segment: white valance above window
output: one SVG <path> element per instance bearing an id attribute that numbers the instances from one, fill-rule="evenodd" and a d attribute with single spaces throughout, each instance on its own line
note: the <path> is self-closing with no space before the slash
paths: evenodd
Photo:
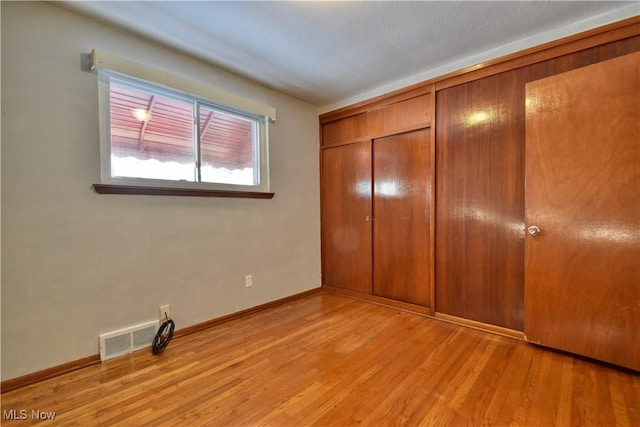
<path id="1" fill-rule="evenodd" d="M 275 108 L 249 100 L 208 85 L 137 63 L 100 51 L 94 49 L 91 53 L 91 60 L 90 65 L 91 69 L 101 68 L 145 80 L 207 99 L 211 99 L 228 106 L 246 112 L 252 113 L 258 116 L 267 116 L 272 123 L 276 118 L 276 112 Z"/>

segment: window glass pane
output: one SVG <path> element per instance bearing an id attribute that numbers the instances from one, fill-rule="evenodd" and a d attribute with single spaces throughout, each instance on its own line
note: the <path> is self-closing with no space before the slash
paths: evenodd
<path id="1" fill-rule="evenodd" d="M 193 103 L 166 96 L 136 85 L 131 85 L 112 79 L 110 85 L 110 124 L 111 146 L 111 175 L 115 177 L 126 177 L 156 179 L 196 181 L 195 168 L 193 112 Z"/>
<path id="2" fill-rule="evenodd" d="M 204 106 L 199 106 L 200 153 L 201 157 L 201 181 L 208 182 L 242 185 L 258 185 L 256 152 L 258 123 L 254 120 Z"/>

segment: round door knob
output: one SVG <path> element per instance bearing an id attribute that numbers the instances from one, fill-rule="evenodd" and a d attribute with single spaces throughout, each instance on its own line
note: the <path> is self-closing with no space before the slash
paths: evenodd
<path id="1" fill-rule="evenodd" d="M 534 225 L 529 227 L 528 228 L 527 230 L 530 235 L 535 236 L 539 235 L 541 232 L 540 228 L 537 226 Z"/>

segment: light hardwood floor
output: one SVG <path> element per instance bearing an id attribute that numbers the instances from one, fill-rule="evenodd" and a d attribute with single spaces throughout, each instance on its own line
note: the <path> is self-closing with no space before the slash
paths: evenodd
<path id="1" fill-rule="evenodd" d="M 579 426 L 640 425 L 640 376 L 630 372 L 536 347 L 517 340 L 467 328 L 338 295 L 320 293 L 171 341 L 165 353 L 156 357 L 146 350 L 1 395 L 4 419 L 10 410 L 27 411 L 27 421 L 2 420 L 2 425 L 28 425 L 37 421 L 32 418 L 32 410 L 57 413 L 54 421 L 44 421 L 44 425 L 118 425 L 233 426 L 268 425 L 278 426 L 421 425 Z"/>

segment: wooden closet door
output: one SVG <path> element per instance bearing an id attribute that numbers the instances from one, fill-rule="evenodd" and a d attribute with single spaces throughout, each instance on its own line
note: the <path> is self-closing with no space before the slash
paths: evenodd
<path id="1" fill-rule="evenodd" d="M 526 227 L 539 226 L 539 235 L 527 234 L 525 241 L 525 333 L 529 341 L 640 370 L 640 53 L 634 53 L 526 84 Z"/>
<path id="2" fill-rule="evenodd" d="M 435 308 L 438 313 L 519 331 L 523 331 L 524 276 L 524 77 L 519 70 L 505 72 L 442 90 L 437 93 L 435 151 L 436 149 L 435 240 Z"/>
<path id="3" fill-rule="evenodd" d="M 374 198 L 373 207 L 375 216 L 373 238 L 373 290 L 376 295 L 425 306 L 431 306 L 430 285 L 430 196 L 431 182 L 430 128 L 374 140 Z"/>
<path id="4" fill-rule="evenodd" d="M 358 292 L 371 293 L 372 268 L 371 253 L 372 248 L 371 231 L 371 141 L 363 141 L 352 144 L 323 149 L 321 162 L 322 166 L 321 176 L 322 196 L 321 223 L 322 235 L 322 280 L 324 285 L 334 286 Z"/>

